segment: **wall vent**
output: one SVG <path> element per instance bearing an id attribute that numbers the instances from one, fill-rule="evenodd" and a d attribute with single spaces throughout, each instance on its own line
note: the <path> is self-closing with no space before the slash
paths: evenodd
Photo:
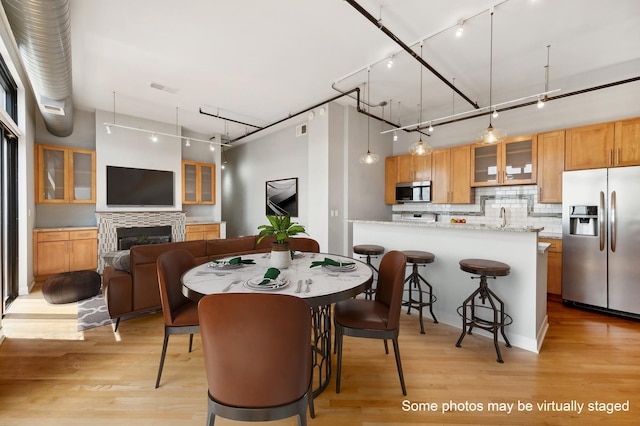
<path id="1" fill-rule="evenodd" d="M 64 116 L 65 114 L 64 106 L 65 106 L 64 102 L 59 101 L 47 98 L 48 97 L 41 96 L 41 100 L 40 105 L 43 112 Z"/>
<path id="2" fill-rule="evenodd" d="M 296 137 L 299 137 L 307 134 L 307 125 L 306 123 L 296 127 Z"/>

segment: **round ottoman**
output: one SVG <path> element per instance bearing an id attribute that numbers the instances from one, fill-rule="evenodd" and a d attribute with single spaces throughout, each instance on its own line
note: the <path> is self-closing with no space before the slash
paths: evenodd
<path id="1" fill-rule="evenodd" d="M 64 273 L 50 277 L 43 284 L 42 291 L 44 299 L 49 303 L 54 304 L 61 304 L 73 302 L 95 296 L 100 292 L 101 282 L 100 276 L 97 272 L 89 270 L 83 270 Z"/>

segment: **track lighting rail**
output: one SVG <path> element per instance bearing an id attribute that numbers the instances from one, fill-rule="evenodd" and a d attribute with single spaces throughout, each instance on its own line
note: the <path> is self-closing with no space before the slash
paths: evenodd
<path id="1" fill-rule="evenodd" d="M 429 64 L 419 55 L 415 52 L 404 42 L 392 32 L 388 29 L 377 19 L 368 12 L 354 0 L 344 0 L 348 3 L 389 37 L 400 46 L 415 59 L 425 67 L 433 74 L 464 99 L 475 108 L 478 109 L 479 107 L 477 103 L 473 101 L 450 82 Z"/>
<path id="2" fill-rule="evenodd" d="M 229 144 L 225 143 L 208 140 L 204 140 L 175 134 L 159 132 L 157 131 L 144 129 L 142 128 L 127 126 L 114 123 L 104 122 L 103 124 L 107 129 L 109 133 L 111 128 L 118 128 L 146 133 L 153 135 L 160 136 L 164 136 L 174 138 L 183 139 L 187 139 L 191 141 L 206 143 L 210 145 L 214 144 L 222 146 L 230 146 Z"/>

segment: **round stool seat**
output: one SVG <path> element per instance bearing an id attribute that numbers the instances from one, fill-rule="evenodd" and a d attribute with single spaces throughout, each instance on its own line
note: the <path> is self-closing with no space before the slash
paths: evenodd
<path id="1" fill-rule="evenodd" d="M 491 260 L 479 259 L 464 259 L 459 262 L 461 270 L 474 274 L 485 276 L 505 276 L 510 274 L 510 265 L 500 262 Z"/>
<path id="2" fill-rule="evenodd" d="M 433 263 L 435 258 L 435 255 L 429 252 L 421 251 L 407 250 L 409 251 L 401 251 L 406 257 L 408 263 L 420 264 L 424 264 Z"/>
<path id="3" fill-rule="evenodd" d="M 372 256 L 384 254 L 384 247 L 377 245 L 362 244 L 364 245 L 357 245 L 353 247 L 353 252 L 357 254 L 364 255 L 368 255 Z"/>
<path id="4" fill-rule="evenodd" d="M 100 275 L 95 271 L 85 270 L 83 271 L 76 271 L 64 273 L 50 277 L 43 283 L 42 292 L 45 301 L 52 304 L 63 304 L 77 301 L 95 296 L 100 292 L 101 282 Z"/>

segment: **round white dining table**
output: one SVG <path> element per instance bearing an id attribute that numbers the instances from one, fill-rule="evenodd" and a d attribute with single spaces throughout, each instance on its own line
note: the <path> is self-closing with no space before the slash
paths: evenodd
<path id="1" fill-rule="evenodd" d="M 331 332 L 331 304 L 353 297 L 363 292 L 366 287 L 371 284 L 373 276 L 371 267 L 359 260 L 334 254 L 297 252 L 289 267 L 281 270 L 278 278 L 286 280 L 286 285 L 273 289 L 267 287 L 260 289 L 250 285 L 248 281 L 258 281 L 271 266 L 269 253 L 241 255 L 242 260 L 252 259 L 255 263 L 229 269 L 215 267 L 209 262 L 196 266 L 182 275 L 183 294 L 191 300 L 198 301 L 206 295 L 226 292 L 233 293 L 250 293 L 287 294 L 303 298 L 310 304 L 313 317 L 313 375 L 314 379 L 313 392 L 315 397 L 326 388 L 331 376 L 331 349 L 332 345 Z M 313 261 L 323 261 L 326 257 L 339 262 L 353 262 L 355 266 L 351 271 L 336 272 L 320 266 L 311 267 Z M 228 258 L 217 261 L 231 260 Z"/>

